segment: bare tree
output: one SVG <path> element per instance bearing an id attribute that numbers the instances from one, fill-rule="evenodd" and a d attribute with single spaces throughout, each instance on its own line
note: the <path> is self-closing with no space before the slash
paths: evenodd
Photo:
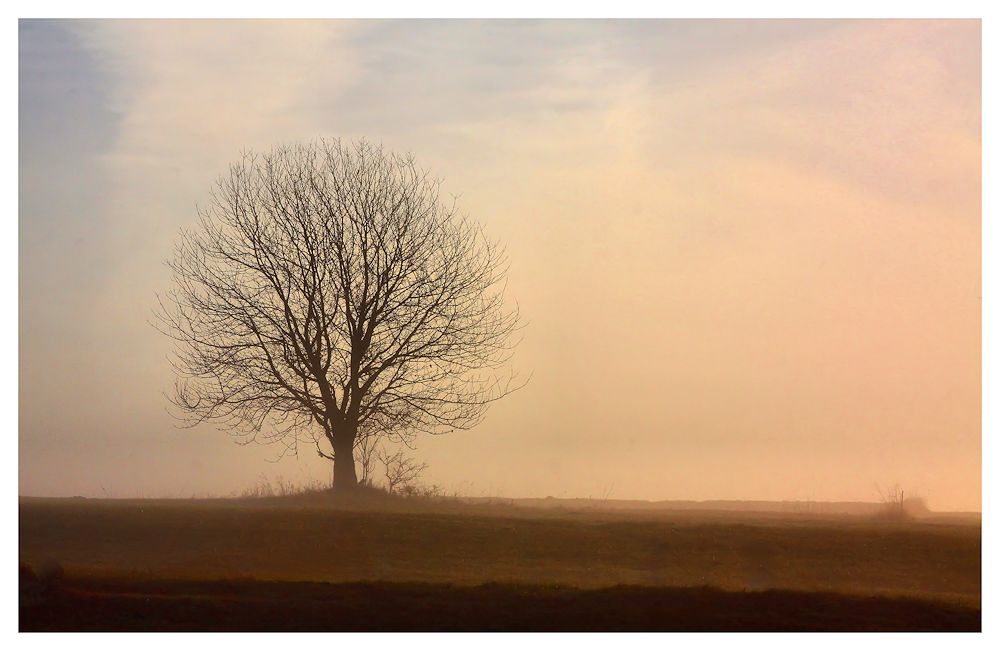
<path id="1" fill-rule="evenodd" d="M 905 493 L 899 484 L 894 484 L 883 492 L 876 483 L 876 489 L 879 493 L 882 501 L 883 507 L 882 516 L 894 519 L 904 519 L 906 515 L 905 506 Z"/>
<path id="2" fill-rule="evenodd" d="M 408 156 L 394 155 L 373 144 L 322 140 L 308 145 L 276 148 L 265 154 L 247 153 L 218 182 L 196 228 L 182 232 L 169 265 L 174 287 L 158 300 L 157 327 L 177 342 L 171 360 L 178 377 L 172 399 L 178 417 L 190 425 L 211 420 L 232 432 L 242 444 L 253 441 L 283 444 L 283 453 L 297 454 L 299 443 L 314 444 L 318 454 L 334 463 L 335 489 L 350 489 L 357 485 L 354 452 L 360 439 L 383 436 L 406 442 L 420 432 L 434 434 L 472 427 L 481 420 L 489 404 L 514 390 L 513 376 L 500 373 L 512 353 L 519 314 L 504 303 L 505 255 L 496 242 L 487 238 L 482 228 L 439 197 L 439 185 Z"/>
<path id="3" fill-rule="evenodd" d="M 380 447 L 377 452 L 378 459 L 383 465 L 387 491 L 392 495 L 397 488 L 405 486 L 417 480 L 427 467 L 427 463 L 419 463 L 407 456 L 404 450 L 399 450 L 393 453 Z"/>

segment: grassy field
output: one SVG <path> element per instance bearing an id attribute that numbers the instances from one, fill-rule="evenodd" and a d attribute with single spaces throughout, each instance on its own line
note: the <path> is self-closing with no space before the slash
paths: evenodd
<path id="1" fill-rule="evenodd" d="M 515 630 L 574 630 L 965 630 L 979 628 L 981 542 L 979 523 L 878 522 L 869 518 L 709 512 L 563 510 L 436 502 L 336 505 L 326 495 L 307 499 L 239 500 L 55 500 L 26 498 L 20 501 L 20 561 L 37 568 L 56 561 L 66 572 L 61 582 L 38 589 L 35 604 L 22 605 L 22 629 L 241 629 L 252 623 L 267 629 L 455 630 L 459 628 Z M 293 620 L 243 617 L 269 601 L 282 604 Z M 471 609 L 465 617 L 431 616 L 407 602 L 436 603 L 452 613 Z M 377 603 L 397 603 L 395 616 L 371 616 Z M 367 619 L 349 614 L 369 602 Z M 142 615 L 126 622 L 115 614 L 136 612 Z M 537 620 L 529 613 L 550 612 L 559 615 Z"/>

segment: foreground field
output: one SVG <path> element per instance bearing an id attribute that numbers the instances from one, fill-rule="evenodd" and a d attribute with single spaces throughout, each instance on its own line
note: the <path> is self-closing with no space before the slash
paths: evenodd
<path id="1" fill-rule="evenodd" d="M 339 508 L 326 501 L 135 501 L 22 499 L 20 505 L 20 561 L 38 568 L 55 560 L 66 572 L 65 580 L 44 592 L 48 609 L 22 610 L 22 628 L 91 629 L 282 629 L 453 630 L 457 628 L 524 630 L 561 629 L 642 630 L 962 630 L 979 627 L 981 530 L 977 524 L 880 523 L 858 518 L 773 517 L 754 514 L 550 512 L 526 509 L 433 505 L 380 508 Z M 382 603 L 391 604 L 378 617 L 360 618 L 350 612 Z M 286 613 L 272 618 L 245 616 L 257 609 Z M 432 615 L 429 603 L 464 617 Z M 133 621 L 120 613 L 139 613 Z"/>
<path id="2" fill-rule="evenodd" d="M 664 588 L 625 586 L 595 590 L 543 586 L 492 584 L 472 587 L 434 584 L 387 583 L 187 582 L 72 579 L 51 590 L 51 594 L 21 606 L 20 629 L 24 631 L 630 631 L 979 631 L 981 626 L 979 609 L 906 598 L 845 596 L 833 593 L 801 593 L 784 591 L 728 592 L 710 588 Z"/>

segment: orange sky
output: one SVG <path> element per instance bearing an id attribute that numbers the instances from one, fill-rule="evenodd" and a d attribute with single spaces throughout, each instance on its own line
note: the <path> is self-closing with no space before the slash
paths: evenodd
<path id="1" fill-rule="evenodd" d="M 507 243 L 511 266 L 509 290 L 529 323 L 515 364 L 532 382 L 499 404 L 474 431 L 420 440 L 416 455 L 430 464 L 427 481 L 469 494 L 755 499 L 878 500 L 877 487 L 897 483 L 941 510 L 981 508 L 980 335 L 980 22 L 922 21 L 172 22 L 22 22 L 20 29 L 20 493 L 143 496 L 233 493 L 265 474 L 300 481 L 328 476 L 319 458 L 268 462 L 278 451 L 237 445 L 211 427 L 179 432 L 165 412 L 167 342 L 148 325 L 154 292 L 167 287 L 166 259 L 178 228 L 191 224 L 214 179 L 242 149 L 325 136 L 366 137 L 414 156 L 441 176 L 465 210 Z"/>

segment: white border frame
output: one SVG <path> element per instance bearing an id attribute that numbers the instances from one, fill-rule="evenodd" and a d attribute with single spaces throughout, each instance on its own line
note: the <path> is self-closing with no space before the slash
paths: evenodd
<path id="1" fill-rule="evenodd" d="M 997 3 L 957 0 L 946 2 L 881 2 L 876 0 L 807 3 L 771 0 L 744 3 L 718 1 L 669 4 L 635 1 L 558 3 L 545 0 L 492 2 L 434 0 L 417 3 L 380 0 L 337 4 L 291 0 L 279 3 L 250 0 L 237 4 L 184 0 L 137 3 L 119 1 L 89 2 L 86 6 L 65 0 L 44 2 L 12 2 L 13 14 L 5 24 L 3 87 L 6 92 L 4 150 L 8 152 L 4 180 L 14 204 L 2 220 L 0 285 L 11 304 L 18 291 L 17 187 L 17 17 L 275 17 L 298 18 L 466 17 L 779 18 L 982 18 L 983 92 L 983 308 L 983 448 L 983 550 L 997 549 L 996 529 L 992 514 L 997 488 L 987 469 L 995 468 L 997 416 L 991 397 L 996 395 L 997 350 L 988 334 L 998 332 L 995 286 L 997 267 L 988 254 L 997 250 L 997 227 L 985 217 L 995 213 L 993 152 L 997 151 L 997 137 L 989 116 L 997 115 L 996 39 L 1000 34 L 993 21 Z M 536 646 L 557 642 L 579 648 L 624 644 L 640 648 L 659 648 L 665 644 L 689 646 L 719 645 L 766 649 L 800 648 L 839 649 L 845 645 L 883 648 L 904 644 L 907 651 L 953 645 L 996 648 L 997 640 L 996 606 L 997 565 L 992 555 L 983 555 L 983 635 L 941 634 L 926 635 L 894 634 L 811 635 L 807 638 L 788 634 L 739 635 L 739 640 L 728 634 L 678 634 L 665 638 L 655 634 L 561 635 L 558 640 L 542 634 L 496 635 L 440 634 L 416 636 L 405 643 L 419 650 L 500 649 L 514 644 Z M 179 641 L 167 635 L 76 635 L 71 639 L 47 634 L 17 634 L 14 558 L 17 554 L 17 454 L 8 456 L 8 493 L 4 522 L 10 525 L 4 538 L 4 632 L 16 643 L 27 648 L 65 647 L 66 643 L 98 649 L 168 649 Z M 8 431 L 17 431 L 17 320 L 0 319 L 7 367 L 0 378 Z M 336 639 L 306 635 L 279 641 L 313 645 L 358 645 L 379 647 L 400 642 L 388 634 L 338 634 Z M 253 649 L 270 648 L 276 641 L 273 636 L 235 634 L 225 642 Z M 209 643 L 221 640 L 200 634 L 183 642 Z"/>

